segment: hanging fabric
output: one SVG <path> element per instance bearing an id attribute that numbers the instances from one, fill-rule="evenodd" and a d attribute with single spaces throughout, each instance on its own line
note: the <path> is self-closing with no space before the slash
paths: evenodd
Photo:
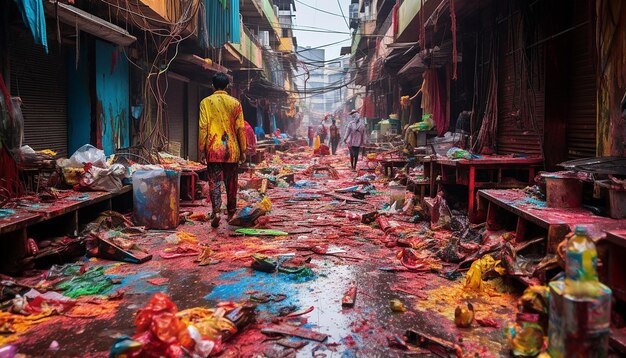
<path id="1" fill-rule="evenodd" d="M 449 128 L 449 120 L 446 116 L 443 104 L 445 99 L 440 82 L 439 75 L 436 69 L 432 68 L 426 70 L 423 74 L 423 81 L 421 90 L 422 96 L 422 104 L 423 114 L 426 115 L 431 114 L 437 129 L 438 136 L 443 136 Z"/>
<path id="2" fill-rule="evenodd" d="M 30 30 L 36 44 L 40 44 L 44 49 L 45 53 L 48 53 L 48 47 L 45 16 L 44 12 L 43 1 L 39 0 L 15 0 L 24 22 Z"/>

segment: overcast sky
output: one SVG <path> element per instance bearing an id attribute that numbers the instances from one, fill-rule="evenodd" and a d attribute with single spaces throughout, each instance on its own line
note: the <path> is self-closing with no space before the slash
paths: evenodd
<path id="1" fill-rule="evenodd" d="M 343 34 L 339 33 L 329 33 L 302 31 L 295 30 L 294 32 L 299 46 L 307 46 L 316 47 L 346 39 L 347 40 L 335 45 L 324 47 L 326 51 L 326 60 L 335 58 L 340 56 L 340 48 L 343 46 L 350 46 L 351 44 L 348 26 L 346 25 L 346 21 L 349 21 L 349 10 L 350 0 L 339 0 L 346 18 L 345 22 L 341 15 L 340 7 L 337 0 L 295 0 L 296 9 L 295 28 L 307 28 L 312 27 L 325 29 L 331 31 L 344 32 Z M 328 14 L 306 6 L 308 5 L 337 15 Z"/>

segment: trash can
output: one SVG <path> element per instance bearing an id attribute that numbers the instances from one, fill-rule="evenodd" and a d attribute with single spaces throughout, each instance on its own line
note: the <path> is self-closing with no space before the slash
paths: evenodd
<path id="1" fill-rule="evenodd" d="M 152 229 L 173 229 L 177 227 L 179 223 L 180 185 L 180 171 L 161 169 L 159 170 L 142 170 L 134 172 L 132 177 L 133 191 L 133 217 L 135 224 L 143 226 Z"/>

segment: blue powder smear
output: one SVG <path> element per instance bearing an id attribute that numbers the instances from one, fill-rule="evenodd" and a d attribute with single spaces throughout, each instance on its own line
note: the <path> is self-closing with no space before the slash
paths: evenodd
<path id="1" fill-rule="evenodd" d="M 292 305 L 300 307 L 300 302 L 297 297 L 299 290 L 297 284 L 304 281 L 296 275 L 292 275 L 281 273 L 264 273 L 244 268 L 220 275 L 216 281 L 217 285 L 210 294 L 204 297 L 206 300 L 219 301 L 229 300 L 239 302 L 250 298 L 250 294 L 245 293 L 251 291 L 258 291 L 264 293 L 276 295 L 283 294 L 287 296 L 285 300 L 278 302 L 269 302 L 259 304 L 259 309 L 264 310 L 273 315 L 277 314 L 280 307 Z M 316 278 L 311 276 L 307 281 Z M 220 283 L 224 281 L 230 281 L 232 282 Z"/>

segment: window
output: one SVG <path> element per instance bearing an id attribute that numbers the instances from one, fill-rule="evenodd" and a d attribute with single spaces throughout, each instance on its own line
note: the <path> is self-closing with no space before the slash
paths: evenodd
<path id="1" fill-rule="evenodd" d="M 289 37 L 289 30 L 291 29 L 287 28 L 282 28 L 282 37 L 285 38 Z"/>

